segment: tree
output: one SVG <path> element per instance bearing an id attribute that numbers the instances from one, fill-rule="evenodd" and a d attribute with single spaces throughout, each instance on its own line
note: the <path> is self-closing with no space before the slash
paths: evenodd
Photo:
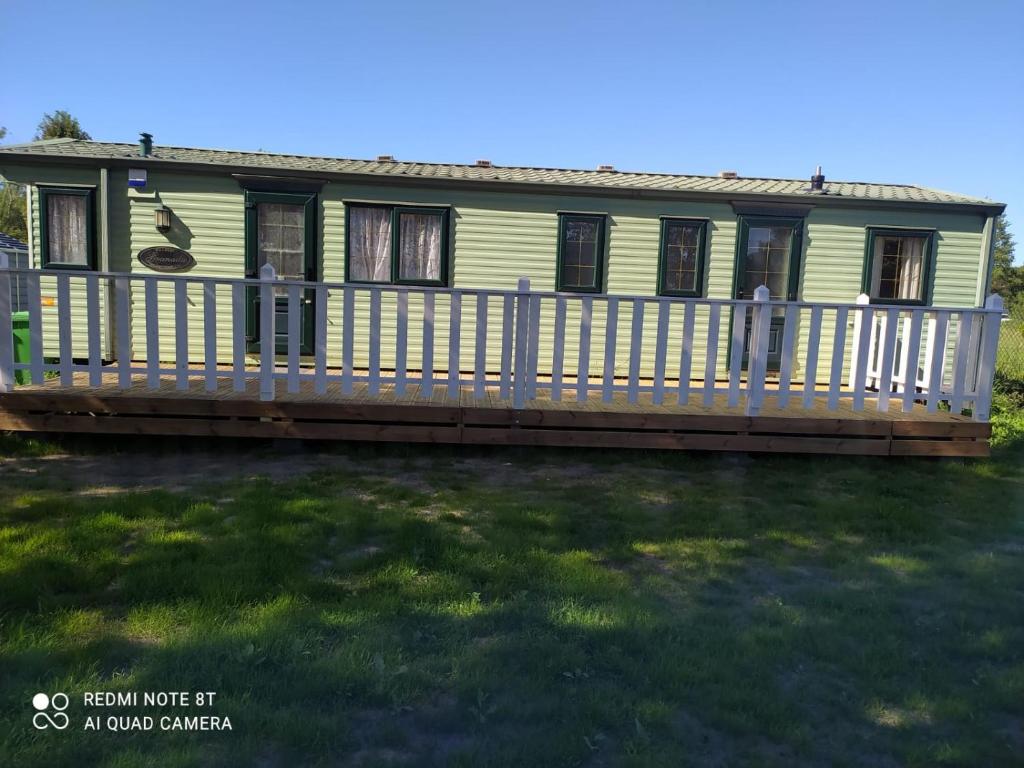
<path id="1" fill-rule="evenodd" d="M 1015 246 L 1015 241 L 1008 228 L 1005 214 L 1000 214 L 995 221 L 993 252 L 993 269 L 991 285 L 992 292 L 997 293 L 1004 299 L 1004 303 L 1008 307 L 1024 302 L 1024 266 L 1014 266 Z"/>
<path id="2" fill-rule="evenodd" d="M 27 242 L 27 228 L 25 190 L 22 185 L 4 182 L 0 190 L 0 231 L 11 236 Z"/>
<path id="3" fill-rule="evenodd" d="M 45 113 L 37 128 L 36 140 L 63 138 L 69 138 L 89 140 L 91 136 L 83 130 L 78 120 L 65 110 L 57 110 L 53 114 Z"/>
<path id="4" fill-rule="evenodd" d="M 2 140 L 6 137 L 7 131 L 6 127 L 0 127 L 0 140 Z"/>

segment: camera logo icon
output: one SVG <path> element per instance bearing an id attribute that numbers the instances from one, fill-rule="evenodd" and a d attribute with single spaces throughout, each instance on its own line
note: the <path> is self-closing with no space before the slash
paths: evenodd
<path id="1" fill-rule="evenodd" d="M 57 730 L 65 730 L 69 724 L 69 718 L 65 711 L 70 703 L 67 695 L 60 692 L 50 695 L 41 692 L 34 695 L 32 699 L 32 705 L 36 711 L 32 719 L 34 727 L 39 730 L 44 730 L 51 727 Z"/>

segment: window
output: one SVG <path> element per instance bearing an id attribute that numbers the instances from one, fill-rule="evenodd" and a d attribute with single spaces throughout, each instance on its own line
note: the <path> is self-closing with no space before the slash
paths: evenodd
<path id="1" fill-rule="evenodd" d="M 82 188 L 59 188 L 39 187 L 40 207 L 42 265 L 47 268 L 95 269 L 93 190 Z"/>
<path id="2" fill-rule="evenodd" d="M 448 276 L 447 257 L 448 245 L 448 209 L 352 204 L 346 207 L 346 230 L 347 280 L 355 282 L 386 282 L 407 284 L 446 285 Z"/>
<path id="3" fill-rule="evenodd" d="M 602 288 L 603 270 L 605 217 L 601 215 L 560 214 L 557 275 L 557 290 L 576 292 L 600 292 Z"/>
<path id="4" fill-rule="evenodd" d="M 867 234 L 867 250 L 865 269 L 864 290 L 874 302 L 926 304 L 928 293 L 928 281 L 931 264 L 933 232 L 929 231 L 905 230 L 890 230 L 878 228 L 869 228 Z"/>
<path id="5" fill-rule="evenodd" d="M 742 216 L 740 220 L 738 240 L 738 259 L 737 280 L 735 297 L 739 299 L 753 299 L 755 289 L 762 285 L 768 286 L 771 300 L 795 300 L 799 276 L 800 240 L 803 224 L 801 219 L 778 219 Z"/>
<path id="6" fill-rule="evenodd" d="M 659 295 L 674 296 L 702 296 L 706 222 L 699 220 L 673 219 L 664 218 L 661 223 L 661 236 L 658 291 Z"/>

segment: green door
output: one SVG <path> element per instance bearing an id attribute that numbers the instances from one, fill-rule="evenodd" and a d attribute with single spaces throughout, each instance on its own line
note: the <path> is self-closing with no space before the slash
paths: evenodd
<path id="1" fill-rule="evenodd" d="M 316 255 L 316 195 L 249 191 L 246 195 L 246 277 L 258 278 L 260 267 L 270 263 L 280 279 L 315 281 L 319 279 Z M 288 305 L 288 288 L 283 285 L 275 288 L 275 349 L 278 354 L 287 353 Z M 301 313 L 300 324 L 301 354 L 312 354 L 312 346 L 315 291 L 308 289 L 302 292 L 299 309 Z M 249 351 L 259 351 L 260 333 L 259 322 L 260 290 L 251 286 L 247 292 L 247 338 Z"/>
<path id="2" fill-rule="evenodd" d="M 798 292 L 803 220 L 798 218 L 750 217 L 740 218 L 737 248 L 737 265 L 735 287 L 735 299 L 752 299 L 757 286 L 764 285 L 768 287 L 771 299 L 796 301 Z M 774 309 L 770 327 L 768 349 L 768 369 L 776 371 L 780 368 L 784 325 L 784 309 Z M 746 367 L 749 350 L 751 320 L 748 316 L 743 355 L 743 366 Z"/>

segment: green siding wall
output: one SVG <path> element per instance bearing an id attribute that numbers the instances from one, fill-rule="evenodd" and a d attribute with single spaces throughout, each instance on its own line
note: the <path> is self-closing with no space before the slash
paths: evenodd
<path id="1" fill-rule="evenodd" d="M 344 281 L 344 200 L 451 206 L 452 287 L 513 290 L 520 276 L 530 277 L 532 288 L 551 292 L 555 286 L 558 211 L 607 213 L 607 293 L 653 296 L 656 290 L 660 216 L 708 218 L 708 258 L 705 274 L 707 296 L 725 298 L 733 293 L 737 216 L 728 204 L 520 194 L 328 183 L 320 195 L 318 258 L 324 281 Z M 150 171 L 146 190 L 128 190 L 125 172 L 111 172 L 111 268 L 141 274 L 149 272 L 135 257 L 146 246 L 173 244 L 190 251 L 197 261 L 194 276 L 241 277 L 244 273 L 244 193 L 233 178 Z M 933 301 L 938 306 L 974 306 L 978 289 L 984 219 L 981 214 L 817 207 L 806 218 L 800 297 L 807 301 L 854 302 L 861 289 L 866 226 L 928 227 L 938 229 Z M 173 290 L 167 285 L 160 293 L 160 359 L 170 362 L 175 356 Z M 189 355 L 201 360 L 203 300 L 200 286 L 189 287 Z M 227 363 L 231 350 L 231 309 L 229 289 L 218 291 L 218 358 Z M 342 295 L 332 290 L 328 306 L 329 364 L 340 364 Z M 605 316 L 601 299 L 595 299 L 590 375 L 599 376 L 603 368 Z M 620 303 L 615 372 L 622 375 L 628 371 L 631 305 Z M 472 368 L 475 336 L 475 302 L 468 294 L 463 299 L 462 368 Z M 439 295 L 436 308 L 435 369 L 444 369 L 447 361 L 448 301 Z M 414 296 L 410 302 L 408 366 L 420 367 L 422 301 Z M 97 171 L 38 169 L 29 174 L 33 182 L 96 183 Z M 133 290 L 133 357 L 148 356 L 144 323 L 145 298 L 139 289 Z M 492 300 L 489 310 L 488 368 L 498 370 L 502 303 Z M 565 371 L 576 371 L 579 307 L 571 300 L 566 326 Z M 394 299 L 384 295 L 382 366 L 393 366 Z M 544 300 L 539 368 L 550 365 L 555 302 Z M 669 376 L 677 369 L 683 313 L 677 306 L 671 315 L 667 363 Z M 366 364 L 369 300 L 357 302 L 357 363 Z M 657 311 L 650 305 L 645 316 L 644 373 L 653 369 Z M 705 365 L 706 310 L 699 310 L 692 372 L 700 377 Z M 829 374 L 834 315 L 826 312 L 818 370 L 820 377 Z M 174 224 L 167 236 L 155 231 L 152 209 L 161 204 L 173 210 Z M 74 301 L 76 356 L 86 338 L 80 292 Z M 719 371 L 724 371 L 729 315 L 724 312 L 719 337 Z M 48 350 L 55 340 L 56 312 L 47 335 Z M 801 348 L 806 341 L 806 319 L 798 329 Z M 802 375 L 803 349 L 797 358 L 797 376 Z"/>

